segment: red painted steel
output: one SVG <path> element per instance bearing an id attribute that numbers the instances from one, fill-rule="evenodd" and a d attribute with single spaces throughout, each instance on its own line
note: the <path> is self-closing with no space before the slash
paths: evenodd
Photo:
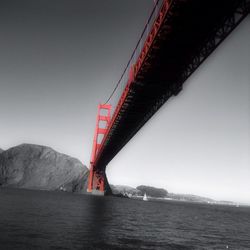
<path id="1" fill-rule="evenodd" d="M 98 112 L 96 120 L 96 124 L 93 143 L 92 150 L 90 165 L 90 170 L 88 182 L 88 192 L 92 192 L 93 190 L 97 190 L 101 192 L 104 192 L 104 175 L 96 169 L 95 168 L 95 164 L 96 155 L 98 154 L 101 144 L 98 140 L 98 136 L 101 135 L 105 135 L 107 132 L 107 128 L 109 125 L 111 117 L 111 105 L 107 104 L 99 104 L 98 107 Z M 106 128 L 100 128 L 100 123 L 101 121 L 106 122 L 105 127 Z M 108 113 L 106 115 L 100 114 L 103 110 Z"/>
<path id="2" fill-rule="evenodd" d="M 164 20 L 171 3 L 171 1 L 167 0 L 165 0 L 160 11 L 158 16 L 155 21 L 147 38 L 144 44 L 144 46 L 142 51 L 135 65 L 134 66 L 134 75 L 136 76 L 140 69 L 147 55 L 160 28 Z"/>
<path id="3" fill-rule="evenodd" d="M 164 0 L 158 15 L 145 42 L 142 50 L 135 64 L 131 66 L 129 74 L 129 78 L 125 88 L 124 88 L 123 92 L 115 109 L 115 111 L 110 122 L 104 137 L 100 146 L 100 148 L 96 157 L 95 160 L 98 160 L 99 155 L 101 155 L 102 151 L 103 150 L 105 141 L 108 135 L 110 130 L 113 125 L 122 106 L 129 92 L 130 87 L 136 77 L 137 73 L 139 72 L 140 68 L 150 49 L 152 45 L 154 39 L 157 35 L 158 32 L 167 13 L 172 2 L 171 0 Z"/>

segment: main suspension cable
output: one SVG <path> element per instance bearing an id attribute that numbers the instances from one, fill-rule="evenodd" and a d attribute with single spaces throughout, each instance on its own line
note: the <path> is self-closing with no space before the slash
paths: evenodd
<path id="1" fill-rule="evenodd" d="M 109 97 L 106 101 L 105 104 L 107 104 L 111 99 L 116 91 L 122 80 L 132 60 L 135 54 L 144 34 L 147 29 L 148 25 L 149 24 L 157 6 L 160 0 L 154 0 L 154 7 L 150 15 L 139 39 L 127 64 L 119 80 L 111 93 Z"/>

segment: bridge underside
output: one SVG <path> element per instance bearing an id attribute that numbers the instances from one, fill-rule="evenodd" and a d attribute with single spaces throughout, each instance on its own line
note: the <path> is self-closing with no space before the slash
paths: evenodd
<path id="1" fill-rule="evenodd" d="M 177 0 L 172 2 L 148 52 L 135 75 L 124 100 L 115 119 L 111 125 L 109 132 L 95 161 L 95 168 L 105 172 L 106 166 L 119 151 L 154 114 L 171 96 L 176 95 L 181 91 L 183 83 L 241 21 L 249 12 L 249 0 L 222 0 L 218 1 L 212 0 Z"/>

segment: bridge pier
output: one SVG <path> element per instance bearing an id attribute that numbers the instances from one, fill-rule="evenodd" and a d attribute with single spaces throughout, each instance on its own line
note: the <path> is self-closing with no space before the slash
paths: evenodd
<path id="1" fill-rule="evenodd" d="M 105 192 L 105 173 L 102 171 L 94 170 L 93 167 L 91 167 L 89 175 L 88 183 L 88 187 L 87 192 L 90 194 L 100 196 L 104 196 Z"/>
<path id="2" fill-rule="evenodd" d="M 94 190 L 94 189 L 91 191 L 88 190 L 88 192 L 87 190 L 88 194 L 98 196 L 104 196 L 105 193 L 99 190 Z"/>
<path id="3" fill-rule="evenodd" d="M 106 176 L 105 169 L 103 170 L 97 170 L 91 171 L 90 169 L 90 172 L 88 180 L 88 184 L 87 193 L 91 195 L 102 196 L 107 195 L 111 195 L 112 193 L 112 191 L 109 185 L 108 180 Z"/>

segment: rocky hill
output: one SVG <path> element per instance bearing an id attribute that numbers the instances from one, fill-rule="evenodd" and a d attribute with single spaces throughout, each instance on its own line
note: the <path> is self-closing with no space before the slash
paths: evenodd
<path id="1" fill-rule="evenodd" d="M 0 155 L 4 150 L 0 148 Z"/>
<path id="2" fill-rule="evenodd" d="M 110 185 L 110 187 L 112 191 L 113 195 L 118 196 L 123 196 L 130 195 L 135 196 L 142 195 L 142 193 L 137 189 L 129 186 L 121 185 Z"/>
<path id="3" fill-rule="evenodd" d="M 79 160 L 57 152 L 51 148 L 43 146 L 28 144 L 23 144 L 4 151 L 0 154 L 0 186 L 7 187 L 17 187 L 31 189 L 56 190 L 60 189 L 71 192 L 80 192 L 85 193 L 87 189 L 88 168 L 82 164 Z"/>
<path id="4" fill-rule="evenodd" d="M 110 185 L 111 189 L 113 194 L 117 196 L 142 196 L 146 193 L 148 196 L 156 198 L 166 198 L 168 197 L 168 193 L 167 190 L 159 188 L 152 187 L 150 186 L 146 186 L 142 185 L 135 188 L 129 186 L 123 185 Z"/>
<path id="5" fill-rule="evenodd" d="M 136 187 L 137 190 L 141 191 L 142 194 L 146 193 L 149 196 L 159 198 L 163 198 L 167 197 L 168 193 L 167 190 L 159 188 L 156 188 L 154 187 L 141 185 L 141 186 Z"/>

